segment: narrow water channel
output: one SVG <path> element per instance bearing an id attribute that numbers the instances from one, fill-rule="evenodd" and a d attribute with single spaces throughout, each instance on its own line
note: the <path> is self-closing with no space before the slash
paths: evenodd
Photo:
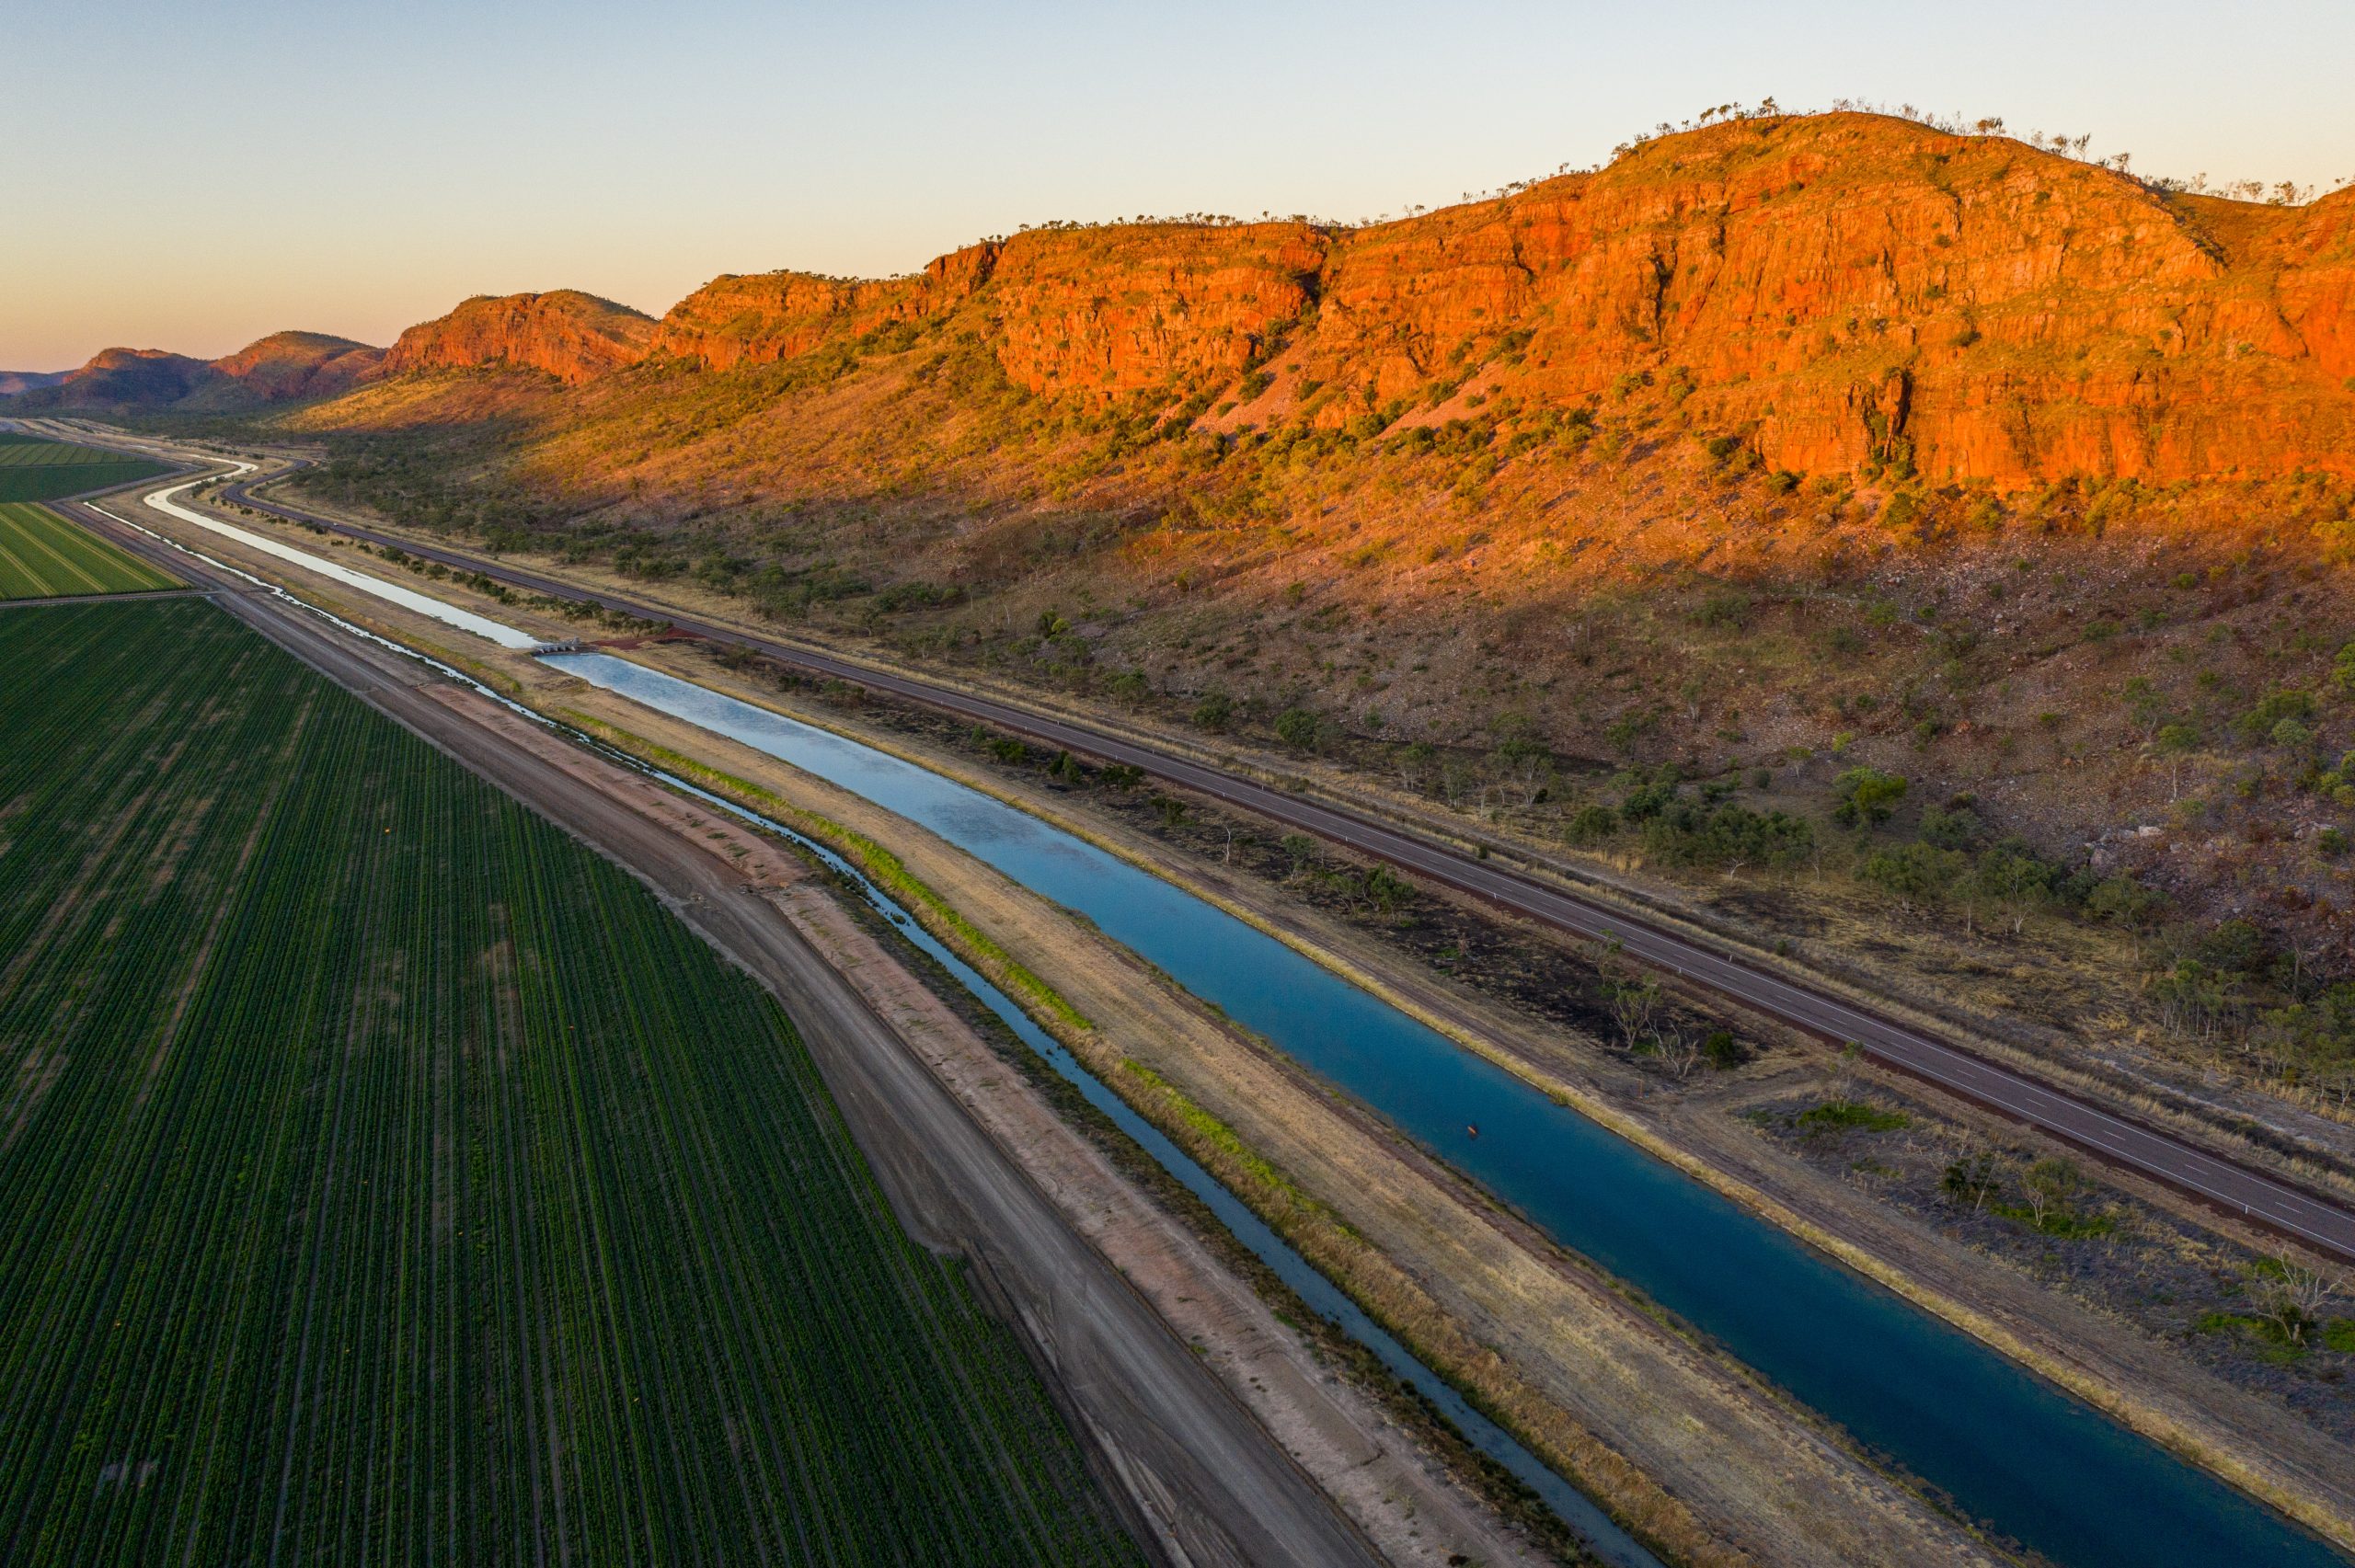
<path id="1" fill-rule="evenodd" d="M 608 655 L 564 655 L 546 662 L 649 706 L 759 749 L 932 830 L 1028 887 L 1078 911 L 1192 991 L 1362 1101 L 1516 1207 L 1555 1240 L 1632 1283 L 1799 1399 L 1948 1495 L 1970 1515 L 2067 1568 L 2243 1565 L 2296 1568 L 2346 1562 L 2323 1542 L 1853 1271 L 1814 1252 L 1666 1164 L 1225 912 L 992 797 L 867 747 Z"/>
<path id="2" fill-rule="evenodd" d="M 1224 1226 L 1311 1309 L 1335 1322 L 1349 1337 L 1368 1347 L 1394 1375 L 1428 1399 L 1479 1450 L 1497 1461 L 1534 1492 L 1580 1537 L 1597 1559 L 1614 1568 L 1663 1568 L 1660 1561 L 1506 1431 L 1480 1413 L 1373 1320 L 1220 1183 L 1111 1090 L 992 983 L 934 937 L 835 852 L 764 816 L 658 769 L 647 769 L 672 785 L 808 849 L 856 887 L 868 902 L 1011 1029 L 1018 1038 L 1209 1208 Z M 614 757 L 629 767 L 647 767 L 624 752 Z"/>
<path id="3" fill-rule="evenodd" d="M 177 503 L 174 497 L 203 481 L 192 480 L 149 494 L 144 503 L 149 508 L 330 578 L 416 612 L 470 632 L 506 647 L 522 650 L 537 646 L 537 638 L 489 618 L 459 608 L 412 589 L 353 568 L 321 555 L 295 548 Z"/>

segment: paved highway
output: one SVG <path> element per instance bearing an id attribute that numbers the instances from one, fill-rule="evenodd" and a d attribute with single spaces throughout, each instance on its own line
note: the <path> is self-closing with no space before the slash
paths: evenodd
<path id="1" fill-rule="evenodd" d="M 1295 795 L 1132 738 L 727 626 L 498 561 L 343 523 L 251 491 L 263 479 L 243 474 L 225 488 L 230 498 L 267 513 L 488 576 L 507 585 L 676 625 L 716 641 L 743 646 L 780 662 L 966 716 L 1097 759 L 1137 766 L 1165 781 L 1250 810 L 1583 937 L 1616 937 L 1628 956 L 1827 1039 L 1855 1043 L 1868 1058 L 2043 1131 L 2102 1161 L 2159 1181 L 2225 1211 L 2345 1259 L 2355 1260 L 2355 1212 L 2341 1203 L 2196 1147 L 2173 1133 L 2102 1108 L 2016 1070 L 1630 915 L 1586 900 L 1544 881 L 1349 811 Z"/>

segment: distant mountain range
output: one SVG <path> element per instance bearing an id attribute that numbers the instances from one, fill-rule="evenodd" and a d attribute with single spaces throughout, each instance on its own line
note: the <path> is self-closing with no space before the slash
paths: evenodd
<path id="1" fill-rule="evenodd" d="M 657 320 L 575 291 L 470 300 L 382 349 L 312 333 L 281 333 L 220 361 L 112 349 L 61 379 L 16 391 L 18 407 L 228 409 L 330 396 L 367 382 L 487 367 L 538 372 L 576 388 L 647 361 L 719 371 L 855 352 L 895 331 L 979 341 L 1025 393 L 1082 407 L 1118 407 L 1225 432 L 1300 422 L 1326 429 L 1437 422 L 1485 406 L 1578 416 L 1642 387 L 1668 390 L 1689 418 L 1739 434 L 1771 466 L 1805 473 L 1878 464 L 1926 476 L 2021 483 L 2081 472 L 2169 480 L 2355 471 L 2355 189 L 2301 206 L 2259 205 L 2170 189 L 2001 136 L 1960 135 L 1891 117 L 1844 113 L 1743 120 L 1651 140 L 1603 167 L 1373 227 L 1188 220 L 1044 228 L 956 251 L 908 278 L 868 282 L 785 272 L 718 278 Z"/>
<path id="2" fill-rule="evenodd" d="M 386 353 L 384 349 L 324 334 L 289 330 L 270 335 L 221 360 L 204 361 L 162 350 L 109 348 L 70 372 L 0 372 L 0 395 L 12 396 L 11 408 L 90 412 L 162 411 L 231 412 L 290 401 L 316 399 L 345 392 L 377 371 Z"/>

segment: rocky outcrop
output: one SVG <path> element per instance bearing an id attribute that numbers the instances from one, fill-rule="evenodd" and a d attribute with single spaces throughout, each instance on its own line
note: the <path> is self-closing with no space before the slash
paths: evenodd
<path id="1" fill-rule="evenodd" d="M 386 350 L 327 334 L 288 330 L 261 338 L 236 353 L 212 362 L 213 379 L 195 393 L 191 400 L 211 407 L 227 408 L 309 400 L 339 395 L 375 373 Z"/>
<path id="2" fill-rule="evenodd" d="M 1036 394 L 1117 398 L 1150 392 L 1178 397 L 1240 375 L 1288 326 L 1304 318 L 1317 301 L 1332 242 L 1305 224 L 1269 223 L 1215 227 L 1140 223 L 1109 229 L 1034 231 L 1009 241 L 985 296 L 1002 364 L 1012 381 Z"/>
<path id="3" fill-rule="evenodd" d="M 987 349 L 1014 385 L 1051 400 L 1207 419 L 1221 429 L 1292 422 L 1369 430 L 1471 412 L 1673 407 L 1680 421 L 1746 441 L 1770 464 L 1807 474 L 1859 467 L 2018 486 L 2080 474 L 2183 481 L 2355 470 L 2355 190 L 2299 207 L 2260 206 L 2167 191 L 2000 136 L 1957 135 L 1883 115 L 1838 114 L 1742 120 L 1648 142 L 1606 166 L 1399 222 L 1347 231 L 1295 223 L 1055 225 L 956 251 L 906 279 L 853 281 L 790 272 L 721 277 L 678 303 L 661 323 L 578 292 L 479 299 L 403 335 L 383 373 L 510 364 L 583 383 L 648 356 L 719 372 L 831 353 L 830 377 L 855 359 L 937 338 Z"/>
<path id="4" fill-rule="evenodd" d="M 718 370 L 790 360 L 830 341 L 856 342 L 883 328 L 947 315 L 990 280 L 1000 246 L 982 243 L 936 259 L 923 272 L 908 278 L 879 280 L 840 280 L 787 270 L 751 276 L 724 275 L 687 297 L 666 315 L 654 339 L 653 349 Z"/>
<path id="5" fill-rule="evenodd" d="M 2019 483 L 2080 473 L 2166 479 L 2251 476 L 2355 464 L 2355 389 L 2346 385 L 2350 261 L 2345 194 L 2305 209 L 2267 208 L 2157 193 L 2121 175 L 1997 138 L 1953 136 L 1880 116 L 1834 115 L 1748 121 L 1658 141 L 1596 173 L 1352 236 L 1329 273 L 1316 331 L 1302 346 L 1301 374 L 1353 389 L 1323 418 L 1419 394 L 1467 373 L 1480 390 L 1535 406 L 1598 406 L 1641 383 L 1673 388 L 1696 420 L 1749 436 L 1770 463 L 1802 472 L 1909 463 L 1931 476 Z"/>
<path id="6" fill-rule="evenodd" d="M 638 361 L 650 347 L 658 324 L 641 313 L 575 290 L 498 297 L 481 296 L 465 301 L 448 315 L 407 329 L 384 359 L 384 375 L 497 366 L 538 371 L 570 384 L 581 383 Z"/>
<path id="7" fill-rule="evenodd" d="M 665 319 L 661 346 L 715 369 L 788 359 L 891 323 L 949 315 L 987 340 L 1013 382 L 1046 398 L 1178 405 L 1189 395 L 1231 394 L 1259 421 L 1304 417 L 1325 426 L 1463 412 L 1459 397 L 1510 398 L 1519 408 L 1592 408 L 1628 395 L 1670 395 L 1693 418 L 1750 440 L 1770 464 L 1807 473 L 1870 464 L 2016 485 L 2079 473 L 2184 480 L 2355 467 L 2355 192 L 2299 207 L 2265 207 L 2173 193 L 2003 137 L 1954 135 L 1887 116 L 1834 114 L 1742 120 L 1649 143 L 1603 169 L 1371 229 L 1152 223 L 1040 230 L 942 258 L 918 279 L 865 284 L 785 274 L 718 280 Z M 1238 379 L 1282 344 L 1269 395 Z"/>

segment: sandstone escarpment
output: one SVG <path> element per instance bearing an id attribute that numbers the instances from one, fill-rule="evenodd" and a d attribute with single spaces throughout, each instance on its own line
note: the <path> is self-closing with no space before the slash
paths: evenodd
<path id="1" fill-rule="evenodd" d="M 377 372 L 386 350 L 327 334 L 290 331 L 271 335 L 211 364 L 212 378 L 194 394 L 192 401 L 207 407 L 227 408 L 313 399 L 340 395 Z"/>
<path id="2" fill-rule="evenodd" d="M 2349 261 L 2342 197 L 2304 211 L 2164 197 L 2120 175 L 1997 138 L 1956 136 L 1883 118 L 1840 115 L 1745 122 L 1655 142 L 1599 173 L 1548 181 L 1522 194 L 1354 235 L 1331 270 L 1316 329 L 1299 349 L 1300 373 L 1353 393 L 1322 413 L 1328 422 L 1468 376 L 1470 390 L 1541 406 L 1597 406 L 1642 381 L 1673 388 L 1696 420 L 1748 434 L 1769 462 L 1801 472 L 1909 463 L 1930 475 L 2018 482 L 2090 472 L 2173 480 L 2346 467 L 2355 394 L 2343 383 Z M 2205 232 L 2202 212 L 2229 207 L 2248 234 L 2244 259 Z"/>
<path id="3" fill-rule="evenodd" d="M 1843 113 L 1740 120 L 1648 143 L 1597 172 L 1560 177 L 1496 198 L 1353 231 L 1296 223 L 1056 225 L 957 251 L 908 278 L 864 282 L 787 272 L 718 278 L 655 323 L 580 294 L 478 300 L 403 336 L 385 372 L 483 364 L 524 365 L 579 383 L 653 353 L 713 371 L 906 346 L 927 333 L 982 346 L 1016 386 L 1047 400 L 1207 419 L 1223 431 L 1292 423 L 1369 431 L 1470 414 L 1595 411 L 1627 401 L 1669 403 L 1686 421 L 1746 441 L 1771 465 L 1809 474 L 1878 464 L 1898 474 L 2018 486 L 2080 474 L 2179 481 L 2355 472 L 2355 190 L 2292 208 L 2173 193 L 2003 137 L 1955 135 L 1896 118 Z"/>
<path id="4" fill-rule="evenodd" d="M 448 315 L 405 330 L 382 363 L 384 374 L 499 366 L 542 372 L 569 383 L 579 383 L 643 359 L 653 339 L 657 324 L 640 312 L 573 290 L 499 297 L 480 296 L 465 302 Z"/>
<path id="5" fill-rule="evenodd" d="M 1001 247 L 987 242 L 937 258 L 913 277 L 881 280 L 839 280 L 789 270 L 750 276 L 724 275 L 687 297 L 665 315 L 653 341 L 654 352 L 684 358 L 717 371 L 792 359 L 831 341 L 855 341 L 882 327 L 930 319 L 954 310 L 990 279 Z"/>
<path id="6" fill-rule="evenodd" d="M 1332 245 L 1327 235 L 1305 224 L 1268 223 L 1221 227 L 1141 223 L 1105 229 L 1033 231 L 1008 242 L 983 300 L 994 324 L 999 361 L 1013 382 L 1040 395 L 1077 395 L 1116 398 L 1151 391 L 1178 395 L 1241 375 L 1284 326 L 1306 316 L 1316 302 Z"/>

